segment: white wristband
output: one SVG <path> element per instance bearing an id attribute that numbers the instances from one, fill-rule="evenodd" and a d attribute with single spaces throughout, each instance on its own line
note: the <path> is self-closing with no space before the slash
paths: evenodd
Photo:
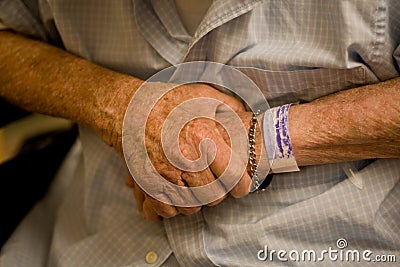
<path id="1" fill-rule="evenodd" d="M 288 112 L 291 104 L 285 105 L 273 108 L 266 112 L 264 118 L 263 127 L 265 147 L 267 148 L 268 157 L 271 164 L 271 169 L 273 173 L 279 173 L 288 172 L 299 171 L 299 170 L 294 154 L 290 138 L 289 130 L 288 125 Z"/>

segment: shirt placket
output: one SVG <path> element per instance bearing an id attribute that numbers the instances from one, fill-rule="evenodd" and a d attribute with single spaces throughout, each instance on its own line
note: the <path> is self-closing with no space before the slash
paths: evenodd
<path id="1" fill-rule="evenodd" d="M 180 63 L 187 50 L 190 37 L 189 37 L 181 24 L 178 13 L 176 11 L 173 4 L 173 0 L 161 1 L 142 1 L 138 0 L 134 2 L 134 12 L 137 26 L 144 39 L 148 42 L 159 55 L 172 65 Z"/>
<path id="2" fill-rule="evenodd" d="M 251 11 L 257 6 L 263 2 L 260 0 L 229 0 L 225 1 L 213 1 L 208 11 L 200 24 L 197 29 L 192 39 L 191 39 L 185 54 L 183 57 L 182 62 L 187 62 L 197 60 L 206 60 L 198 54 L 198 50 L 196 53 L 192 53 L 197 44 L 206 39 L 207 34 L 213 30 L 226 23 L 238 17 Z M 207 51 L 202 51 L 204 55 Z"/>
<path id="3" fill-rule="evenodd" d="M 198 60 L 204 60 L 204 57 L 197 53 L 193 56 L 191 51 L 208 33 L 222 25 L 250 11 L 263 1 L 259 0 L 239 0 L 213 1 L 203 20 L 198 27 L 193 37 L 187 33 L 179 17 L 173 0 L 167 0 L 163 1 L 157 0 L 148 0 L 146 1 L 134 1 L 136 23 L 143 36 L 149 43 L 165 60 L 174 65 L 184 62 Z M 205 54 L 207 51 L 201 51 Z"/>

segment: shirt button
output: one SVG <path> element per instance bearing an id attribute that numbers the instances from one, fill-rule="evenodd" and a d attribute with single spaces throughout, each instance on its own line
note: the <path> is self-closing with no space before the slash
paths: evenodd
<path id="1" fill-rule="evenodd" d="M 159 256 L 155 253 L 157 252 L 151 251 L 147 253 L 145 258 L 146 262 L 146 263 L 151 264 L 155 263 L 157 261 L 158 257 Z"/>

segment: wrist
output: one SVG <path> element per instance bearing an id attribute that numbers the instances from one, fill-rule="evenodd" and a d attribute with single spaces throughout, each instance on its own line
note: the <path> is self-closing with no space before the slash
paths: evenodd
<path id="1" fill-rule="evenodd" d="M 101 85 L 94 93 L 90 102 L 89 113 L 89 126 L 97 133 L 98 133 L 105 143 L 110 146 L 116 148 L 119 153 L 122 141 L 122 127 L 125 113 L 131 99 L 136 91 L 142 83 L 141 80 L 121 74 L 117 74 L 113 79 L 109 80 Z"/>
<path id="2" fill-rule="evenodd" d="M 249 153 L 249 161 L 247 165 L 247 171 L 251 178 L 253 177 L 259 164 L 261 155 L 261 151 L 263 150 L 263 146 L 262 135 L 259 121 L 258 117 L 257 119 L 258 114 L 253 114 L 252 112 L 248 112 L 248 114 L 246 118 L 247 122 L 246 129 L 248 129 Z"/>
<path id="3" fill-rule="evenodd" d="M 249 190 L 251 192 L 258 190 L 261 185 L 268 174 L 270 169 L 270 164 L 268 158 L 268 154 L 265 147 L 262 129 L 263 129 L 263 123 L 264 113 L 261 114 L 249 112 L 247 116 L 247 122 L 246 129 L 248 129 L 249 137 L 248 135 L 249 147 L 249 159 L 247 167 L 247 171 L 251 179 L 251 182 Z"/>
<path id="4" fill-rule="evenodd" d="M 285 105 L 273 108 L 266 112 L 263 123 L 264 139 L 265 145 L 267 148 L 269 160 L 271 164 L 271 170 L 273 173 L 277 173 L 299 171 L 292 144 L 289 128 L 289 112 L 291 104 Z"/>

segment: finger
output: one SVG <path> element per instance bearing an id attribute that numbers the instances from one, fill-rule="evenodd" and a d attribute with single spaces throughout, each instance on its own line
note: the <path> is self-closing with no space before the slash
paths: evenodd
<path id="1" fill-rule="evenodd" d="M 165 218 L 170 218 L 176 216 L 178 213 L 178 211 L 176 207 L 166 204 L 155 199 L 146 195 L 146 197 L 145 201 L 146 205 L 150 205 L 153 210 L 160 216 L 164 217 Z"/>
<path id="2" fill-rule="evenodd" d="M 154 166 L 158 173 L 164 178 L 170 182 L 177 185 L 182 186 L 186 186 L 184 182 L 181 177 L 182 171 L 178 170 L 171 166 L 168 167 L 170 168 L 159 168 L 157 164 L 154 165 Z"/>
<path id="3" fill-rule="evenodd" d="M 207 168 L 201 171 L 193 172 L 190 168 L 186 168 L 181 174 L 180 176 L 187 185 L 191 187 L 196 187 L 201 186 L 212 183 L 215 179 L 214 174 Z M 213 153 L 206 147 L 209 146 L 203 143 L 202 148 L 201 147 L 202 152 L 199 151 L 198 148 L 186 143 L 186 144 L 181 145 L 181 150 L 184 157 L 190 160 L 195 160 L 199 158 L 200 154 L 204 154 Z M 206 166 L 208 164 L 203 164 Z"/>
<path id="4" fill-rule="evenodd" d="M 249 195 L 249 190 L 251 183 L 252 180 L 251 179 L 247 172 L 245 172 L 242 176 L 238 183 L 235 186 L 230 192 L 231 195 L 236 198 L 240 198 L 246 196 L 248 193 Z"/>
<path id="5" fill-rule="evenodd" d="M 182 176 L 182 171 L 176 169 L 172 169 L 172 165 L 169 170 L 167 169 L 162 170 L 159 174 L 163 176 L 167 180 L 172 183 L 182 187 L 184 187 L 188 190 L 173 190 L 164 192 L 164 197 L 167 197 L 170 202 L 167 203 L 178 205 L 184 205 L 184 203 L 198 203 L 198 206 L 202 205 L 193 194 L 188 187 L 187 189 L 188 184 L 184 180 Z M 181 209 L 177 206 L 178 211 L 186 215 L 196 213 L 200 209 L 197 207 L 185 207 Z M 157 200 L 162 201 L 162 198 Z M 193 204 L 189 205 L 192 206 Z"/>
<path id="6" fill-rule="evenodd" d="M 191 188 L 195 196 L 204 204 L 210 203 L 209 198 L 211 195 L 214 203 L 219 203 L 219 201 L 214 201 L 219 199 L 226 194 L 228 190 L 232 189 L 231 195 L 235 197 L 242 197 L 248 194 L 251 180 L 246 171 L 246 166 L 245 159 L 242 159 L 234 153 L 233 154 L 231 148 L 220 134 L 218 128 L 214 128 L 214 131 L 209 131 L 202 133 L 213 142 L 202 142 L 200 149 L 202 153 L 187 144 L 182 151 L 185 155 L 202 154 L 206 154 L 208 162 L 211 162 L 210 167 L 202 171 L 194 173 L 187 172 L 182 174 L 182 178 L 191 186 L 198 186 L 211 183 L 217 177 L 224 175 L 223 179 L 218 179 L 222 186 L 223 187 L 213 186 L 207 193 Z M 209 158 L 215 155 L 214 161 Z"/>
<path id="7" fill-rule="evenodd" d="M 145 198 L 145 194 L 135 182 L 133 185 L 134 192 L 134 196 L 138 207 L 138 209 L 142 214 L 143 210 L 144 202 Z"/>
<path id="8" fill-rule="evenodd" d="M 149 197 L 146 195 L 145 194 L 145 199 L 143 203 L 143 208 L 141 213 L 143 218 L 144 219 L 150 221 L 156 221 L 161 219 L 160 217 L 154 209 Z"/>
<path id="9" fill-rule="evenodd" d="M 184 172 L 181 173 L 181 178 L 188 186 L 192 187 L 196 187 L 206 185 L 215 181 L 215 177 L 211 171 L 207 168 L 208 164 L 204 161 L 199 164 L 205 163 L 204 165 L 205 169 L 201 171 L 196 172 L 192 171 L 192 167 L 185 166 Z M 201 156 L 201 154 L 205 154 L 210 153 L 204 143 L 202 144 L 202 148 L 199 149 L 196 142 L 200 142 L 201 139 L 187 143 L 190 137 L 189 137 L 179 139 L 182 141 L 180 145 L 181 150 L 182 154 L 186 159 L 191 160 L 198 160 Z"/>
<path id="10" fill-rule="evenodd" d="M 142 216 L 146 220 L 159 220 L 161 215 L 166 218 L 176 216 L 177 212 L 175 208 L 171 206 L 158 201 L 154 199 L 145 193 L 139 186 L 135 181 L 134 184 L 134 193 L 135 199 L 137 203 L 138 209 Z"/>
<path id="11" fill-rule="evenodd" d="M 195 197 L 201 205 L 207 205 L 212 206 L 217 204 L 221 202 L 227 195 L 228 191 L 222 183 L 217 180 L 215 183 L 215 177 L 209 168 L 208 168 L 200 172 L 192 173 L 183 173 L 182 178 L 190 185 L 191 185 L 190 189 Z M 204 176 L 211 176 L 213 184 L 207 183 L 203 184 L 204 180 L 205 182 Z M 204 185 L 208 185 L 206 184 L 210 185 L 205 188 Z M 199 186 L 203 186 L 200 189 Z"/>
<path id="12" fill-rule="evenodd" d="M 201 206 L 197 206 L 199 207 L 177 207 L 178 211 L 183 214 L 186 215 L 191 215 L 196 213 L 200 211 L 201 210 Z"/>
<path id="13" fill-rule="evenodd" d="M 190 188 L 194 195 L 201 205 L 206 205 L 219 203 L 224 197 L 228 193 L 224 185 L 218 181 L 216 183 L 216 178 L 209 168 L 205 168 L 204 170 L 197 172 L 190 172 L 190 170 L 181 174 L 182 179 Z M 194 155 L 200 154 L 197 148 L 194 147 L 187 144 L 183 145 L 182 152 L 185 157 L 192 159 L 194 159 Z M 204 147 L 204 143 L 202 149 L 202 154 L 206 155 L 213 152 L 206 151 L 208 150 L 207 146 Z M 204 188 L 205 185 L 210 185 L 205 188 Z M 202 186 L 203 188 L 195 188 Z"/>
<path id="14" fill-rule="evenodd" d="M 217 149 L 214 161 L 210 164 L 210 168 L 215 175 L 219 177 L 224 174 L 224 179 L 218 179 L 228 188 L 233 188 L 231 192 L 230 192 L 232 196 L 237 198 L 245 196 L 249 193 L 249 188 L 251 181 L 251 179 L 246 170 L 246 164 L 234 152 L 233 154 L 230 146 L 228 146 L 220 135 L 216 129 L 217 132 L 214 137 L 214 141 L 217 147 Z"/>
<path id="15" fill-rule="evenodd" d="M 229 134 L 222 124 L 220 122 L 216 122 L 216 128 L 218 132 L 222 137 L 226 144 L 230 146 L 231 145 L 231 141 L 232 141 Z"/>
<path id="16" fill-rule="evenodd" d="M 214 206 L 222 202 L 227 196 L 227 194 L 225 194 L 225 195 L 218 199 L 214 201 L 207 204 L 207 206 Z"/>

